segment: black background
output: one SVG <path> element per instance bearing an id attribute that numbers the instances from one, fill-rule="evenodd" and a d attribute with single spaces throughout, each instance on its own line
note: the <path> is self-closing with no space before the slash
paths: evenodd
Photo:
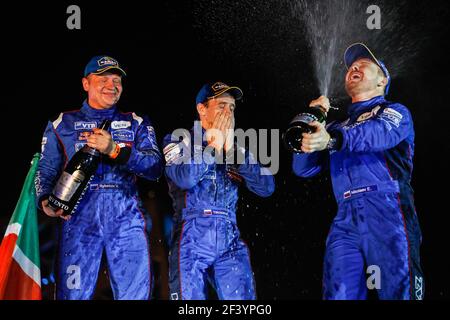
<path id="1" fill-rule="evenodd" d="M 123 110 L 146 114 L 152 119 L 159 139 L 176 128 L 190 128 L 195 115 L 195 95 L 205 81 L 219 80 L 240 86 L 244 92 L 244 101 L 236 110 L 237 127 L 282 129 L 300 108 L 319 95 L 313 76 L 312 62 L 302 34 L 293 36 L 286 17 L 278 14 L 278 1 L 169 1 L 155 0 L 146 5 L 139 3 L 116 4 L 111 2 L 79 3 L 82 13 L 82 30 L 66 29 L 66 9 L 71 3 L 45 4 L 14 4 L 4 11 L 1 24 L 2 42 L 2 157 L 3 179 L 0 228 L 4 229 L 17 201 L 32 155 L 40 150 L 41 136 L 48 120 L 64 110 L 78 109 L 84 97 L 81 85 L 82 71 L 92 55 L 105 54 L 113 56 L 126 68 L 128 76 L 124 81 L 124 93 L 119 105 Z M 450 264 L 447 257 L 449 241 L 448 151 L 449 147 L 447 94 L 448 90 L 449 60 L 447 46 L 449 35 L 447 6 L 444 1 L 427 3 L 407 1 L 409 10 L 396 23 L 406 32 L 419 22 L 425 25 L 423 42 L 413 48 L 415 57 L 407 68 L 394 78 L 389 99 L 407 105 L 413 114 L 416 132 L 416 148 L 413 184 L 423 234 L 422 263 L 426 279 L 426 298 L 438 299 L 450 297 Z M 260 199 L 246 191 L 242 192 L 238 219 L 243 237 L 250 246 L 259 299 L 320 299 L 322 264 L 325 238 L 336 208 L 327 172 L 311 180 L 297 179 L 291 171 L 291 155 L 280 149 L 281 165 L 276 178 L 277 190 L 270 199 Z M 170 209 L 165 180 L 153 184 L 166 208 Z M 234 28 L 225 28 L 223 32 L 212 32 L 203 27 L 219 28 L 234 23 Z"/>

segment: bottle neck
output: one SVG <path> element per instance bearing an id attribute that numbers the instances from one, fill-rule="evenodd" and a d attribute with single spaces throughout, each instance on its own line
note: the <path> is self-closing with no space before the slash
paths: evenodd
<path id="1" fill-rule="evenodd" d="M 312 107 L 308 107 L 309 112 L 313 114 L 317 117 L 319 122 L 321 122 L 326 121 L 327 115 L 326 109 L 321 106 L 314 106 Z"/>
<path id="2" fill-rule="evenodd" d="M 327 114 L 327 110 L 322 106 L 320 105 L 316 105 L 318 106 L 308 107 L 314 109 L 319 110 L 324 114 L 326 115 Z"/>
<path id="3" fill-rule="evenodd" d="M 100 152 L 94 148 L 91 147 L 87 145 L 85 145 L 82 150 L 85 153 L 87 153 L 94 156 L 99 156 L 100 154 Z"/>

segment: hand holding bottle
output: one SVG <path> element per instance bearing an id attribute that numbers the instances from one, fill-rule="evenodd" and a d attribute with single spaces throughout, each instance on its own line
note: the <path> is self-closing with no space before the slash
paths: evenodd
<path id="1" fill-rule="evenodd" d="M 326 112 L 331 108 L 330 103 L 327 97 L 321 95 L 321 97 L 311 102 L 308 108 L 303 109 L 291 122 L 288 128 L 283 135 L 283 140 L 286 147 L 289 151 L 298 153 L 319 151 L 322 146 L 322 140 L 317 141 L 319 135 L 312 135 L 317 132 L 321 137 L 325 131 L 326 134 L 325 125 L 327 114 Z M 307 143 L 303 145 L 303 138 L 308 136 Z M 320 141 L 320 145 L 316 144 Z"/>
<path id="2" fill-rule="evenodd" d="M 331 107 L 329 99 L 325 96 L 322 96 L 317 99 L 313 100 L 309 105 L 311 107 L 315 107 L 319 106 L 322 107 L 327 114 Z"/>
<path id="3" fill-rule="evenodd" d="M 59 217 L 67 221 L 71 218 L 71 215 L 63 215 L 64 213 L 63 209 L 59 209 L 55 210 L 51 207 L 50 207 L 48 203 L 48 199 L 46 199 L 41 202 L 42 208 L 45 214 L 50 217 Z"/>
<path id="4" fill-rule="evenodd" d="M 87 145 L 95 149 L 104 154 L 109 155 L 115 150 L 116 146 L 109 132 L 98 128 L 94 128 L 93 130 L 94 134 L 89 136 L 87 139 Z"/>
<path id="5" fill-rule="evenodd" d="M 303 137 L 302 141 L 301 150 L 305 153 L 310 153 L 325 150 L 330 139 L 330 136 L 325 127 L 325 123 L 323 122 L 313 121 L 309 125 L 315 129 L 312 133 L 303 133 L 302 136 Z M 315 107 L 320 106 L 327 114 L 331 107 L 329 99 L 325 96 L 320 96 L 319 98 L 314 100 L 310 102 L 309 107 Z"/>
<path id="6" fill-rule="evenodd" d="M 65 215 L 67 216 L 75 212 L 79 202 L 87 188 L 89 181 L 96 171 L 100 161 L 100 152 L 109 153 L 111 148 L 115 146 L 110 134 L 106 131 L 109 127 L 110 123 L 109 119 L 102 122 L 101 129 L 94 130 L 95 134 L 89 137 L 89 143 L 75 153 L 69 161 L 56 183 L 51 194 L 50 194 L 47 202 L 42 201 L 42 207 L 46 214 L 52 217 Z M 64 210 L 64 213 L 60 213 L 59 209 Z"/>
<path id="7" fill-rule="evenodd" d="M 327 131 L 324 124 L 316 121 L 309 124 L 310 126 L 315 128 L 315 131 L 312 133 L 303 133 L 302 136 L 303 137 L 301 146 L 301 150 L 305 153 L 312 153 L 318 151 L 322 151 L 326 149 L 329 141 L 330 141 L 330 135 Z"/>

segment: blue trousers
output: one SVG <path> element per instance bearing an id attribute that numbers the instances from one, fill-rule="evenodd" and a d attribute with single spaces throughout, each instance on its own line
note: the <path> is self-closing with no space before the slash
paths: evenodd
<path id="1" fill-rule="evenodd" d="M 209 281 L 215 289 L 219 300 L 256 300 L 255 284 L 251 266 L 248 248 L 240 238 L 240 233 L 235 223 L 228 219 L 212 216 L 210 217 L 197 217 L 184 221 L 174 236 L 169 258 L 170 270 L 170 294 L 172 300 L 202 300 L 207 299 L 207 282 Z"/>
<path id="2" fill-rule="evenodd" d="M 114 191 L 100 191 L 88 192 L 83 199 L 83 204 L 72 217 L 69 221 L 63 222 L 60 234 L 57 273 L 57 299 L 63 299 L 78 300 L 91 299 L 94 293 L 103 252 L 105 251 L 112 291 L 115 299 L 136 300 L 146 300 L 151 298 L 152 280 L 149 245 L 145 227 L 145 221 L 137 198 L 127 195 L 122 192 L 114 190 Z"/>
<path id="3" fill-rule="evenodd" d="M 424 283 L 422 270 L 420 265 L 419 250 L 421 239 L 421 233 L 411 194 L 402 195 L 395 193 L 371 193 L 348 199 L 338 204 L 338 212 L 327 239 L 324 265 L 323 288 L 323 298 L 334 300 L 355 300 L 366 299 L 369 288 L 376 291 L 380 299 L 401 300 L 422 299 L 424 294 Z"/>

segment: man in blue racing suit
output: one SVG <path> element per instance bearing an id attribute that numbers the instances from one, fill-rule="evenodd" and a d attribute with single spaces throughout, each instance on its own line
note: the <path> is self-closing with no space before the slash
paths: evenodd
<path id="1" fill-rule="evenodd" d="M 352 97 L 352 103 L 348 108 L 348 119 L 343 122 L 335 122 L 328 125 L 312 122 L 317 131 L 312 134 L 304 134 L 301 148 L 304 153 L 294 155 L 293 170 L 299 177 L 312 177 L 329 166 L 338 210 L 327 239 L 324 265 L 323 299 L 367 299 L 367 289 L 377 289 L 379 299 L 422 299 L 424 294 L 424 284 L 419 255 L 421 233 L 413 201 L 413 190 L 410 183 L 413 166 L 414 136 L 413 120 L 409 111 L 404 105 L 387 101 L 384 96 L 388 93 L 391 78 L 387 69 L 364 44 L 358 43 L 349 47 L 345 54 L 345 63 L 348 69 L 345 80 L 347 93 Z M 309 104 L 313 106 L 321 105 L 327 112 L 330 106 L 329 100 L 323 96 Z"/>
<path id="2" fill-rule="evenodd" d="M 175 211 L 175 231 L 172 241 L 169 259 L 170 269 L 170 291 L 171 299 L 202 300 L 207 298 L 207 280 L 215 288 L 218 298 L 225 300 L 252 300 L 256 298 L 255 286 L 248 248 L 241 238 L 236 221 L 236 206 L 238 198 L 238 186 L 243 183 L 249 190 L 262 197 L 269 197 L 274 192 L 274 179 L 269 170 L 260 166 L 252 154 L 234 143 L 234 115 L 235 101 L 242 97 L 242 91 L 236 87 L 231 87 L 223 83 L 205 84 L 197 95 L 196 103 L 200 120 L 189 133 L 186 129 L 181 135 L 167 135 L 164 140 L 164 153 L 166 161 L 166 174 Z M 237 164 L 230 160 L 236 156 Z"/>
<path id="3" fill-rule="evenodd" d="M 151 295 L 152 281 L 149 246 L 143 214 L 135 182 L 137 176 L 152 180 L 158 179 L 162 173 L 163 167 L 162 158 L 156 143 L 154 130 L 147 117 L 140 117 L 134 113 L 123 113 L 118 110 L 116 105 L 122 93 L 122 77 L 125 73 L 116 60 L 107 56 L 95 56 L 86 66 L 82 83 L 88 97 L 79 110 L 61 113 L 57 119 L 48 123 L 42 142 L 42 154 L 35 180 L 38 206 L 49 216 L 64 218 L 59 239 L 56 299 L 91 299 L 94 293 L 103 252 L 105 251 L 114 299 L 149 299 Z M 51 194 L 56 181 L 72 156 L 86 144 L 102 152 L 102 160 L 86 192 L 72 216 L 62 216 L 62 209 L 55 211 L 48 205 L 47 197 Z M 98 129 L 105 118 L 111 120 L 110 131 Z"/>

